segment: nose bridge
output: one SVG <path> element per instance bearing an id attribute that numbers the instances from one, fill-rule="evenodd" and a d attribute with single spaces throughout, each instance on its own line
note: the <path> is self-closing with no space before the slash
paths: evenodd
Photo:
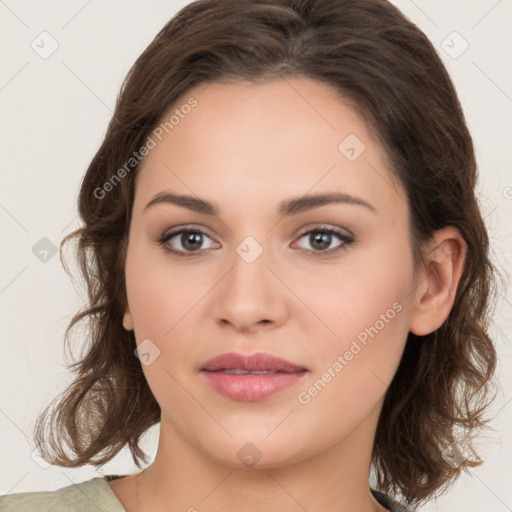
<path id="1" fill-rule="evenodd" d="M 259 260 L 263 252 L 268 253 L 268 248 L 265 252 L 262 244 L 253 236 L 249 235 L 244 238 L 238 245 L 235 250 L 240 259 L 242 259 L 248 266 Z"/>
<path id="2" fill-rule="evenodd" d="M 230 323 L 245 330 L 258 323 L 281 322 L 286 309 L 282 286 L 267 266 L 272 266 L 270 250 L 261 243 L 253 236 L 246 236 L 236 247 L 233 255 L 231 269 L 225 277 L 221 289 L 221 293 L 215 305 L 217 320 Z"/>
<path id="3" fill-rule="evenodd" d="M 248 235 L 235 248 L 235 253 L 232 260 L 232 268 L 229 279 L 231 287 L 234 288 L 230 291 L 240 299 L 249 302 L 256 302 L 264 299 L 266 294 L 261 292 L 269 291 L 268 275 L 271 274 L 266 267 L 269 263 L 270 252 L 268 248 L 263 246 L 264 241 L 259 242 L 254 236 Z"/>

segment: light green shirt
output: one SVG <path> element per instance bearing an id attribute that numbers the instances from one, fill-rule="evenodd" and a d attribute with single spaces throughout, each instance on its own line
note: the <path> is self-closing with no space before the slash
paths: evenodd
<path id="1" fill-rule="evenodd" d="M 120 501 L 110 487 L 106 478 L 96 477 L 84 482 L 70 485 L 55 491 L 27 492 L 5 495 L 0 497 L 0 512 L 126 512 Z"/>
<path id="2" fill-rule="evenodd" d="M 127 512 L 110 487 L 106 477 L 96 477 L 81 483 L 73 484 L 55 491 L 25 492 L 0 496 L 0 512 Z M 387 496 L 372 490 L 374 497 L 392 512 L 407 512 L 407 509 L 394 502 Z"/>

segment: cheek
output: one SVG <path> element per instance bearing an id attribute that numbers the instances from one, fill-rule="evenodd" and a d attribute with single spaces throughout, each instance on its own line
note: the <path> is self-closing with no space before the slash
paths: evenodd
<path id="1" fill-rule="evenodd" d="M 126 268 L 126 280 L 128 301 L 134 322 L 137 341 L 143 338 L 150 338 L 158 344 L 164 340 L 191 308 L 193 304 L 198 302 L 204 293 L 196 275 L 190 268 L 170 264 L 167 256 L 162 249 L 133 247 L 132 252 L 128 254 Z"/>
<path id="2" fill-rule="evenodd" d="M 128 300 L 134 324 L 134 331 L 137 344 L 150 340 L 150 352 L 157 354 L 153 363 L 142 366 L 147 381 L 159 403 L 163 403 L 172 396 L 172 400 L 187 399 L 174 377 L 181 381 L 181 376 L 194 374 L 198 360 L 196 340 L 206 339 L 200 333 L 201 322 L 198 321 L 198 315 L 209 298 L 208 296 L 215 284 L 214 270 L 205 266 L 199 271 L 198 266 L 185 262 L 170 261 L 170 257 L 162 249 L 148 248 L 139 245 L 132 248 L 132 252 L 128 254 L 126 268 L 126 280 Z"/>
<path id="3" fill-rule="evenodd" d="M 396 313 L 396 309 L 406 309 L 413 296 L 413 276 L 412 257 L 406 243 L 399 247 L 390 242 L 384 242 L 367 251 L 361 250 L 350 253 L 340 260 L 339 264 L 322 267 L 318 264 L 308 272 L 301 268 L 301 275 L 288 277 L 294 282 L 297 293 L 314 312 L 318 312 L 318 318 L 324 322 L 325 339 L 336 343 L 336 338 L 343 339 L 351 338 L 377 322 L 382 331 L 381 315 L 385 315 L 384 321 L 386 326 L 406 321 L 406 315 Z M 396 302 L 401 305 L 393 307 Z M 386 322 L 389 317 L 392 321 Z M 328 336 L 330 330 L 332 337 Z"/>
<path id="4" fill-rule="evenodd" d="M 151 359 L 141 366 L 146 379 L 157 401 L 163 409 L 169 408 L 171 403 L 175 406 L 182 400 L 185 405 L 187 399 L 174 377 L 178 372 L 189 370 L 187 363 L 191 365 L 193 360 L 192 353 L 193 347 L 183 332 L 193 332 L 193 307 L 199 302 L 204 291 L 200 285 L 199 277 L 188 269 L 182 271 L 172 268 L 165 256 L 158 255 L 154 248 L 146 251 L 139 247 L 134 247 L 127 257 L 126 272 L 126 281 L 128 301 L 133 319 L 135 337 L 138 345 L 147 350 Z"/>
<path id="5" fill-rule="evenodd" d="M 365 394 L 379 396 L 391 382 L 401 357 L 409 329 L 413 279 L 412 257 L 406 243 L 396 244 L 389 241 L 369 252 L 360 251 L 357 257 L 348 257 L 338 266 L 332 266 L 329 271 L 304 279 L 298 292 L 322 321 L 314 320 L 320 334 L 314 338 L 319 340 L 311 348 L 311 360 L 316 361 L 315 370 L 316 375 L 326 375 L 318 385 L 321 390 L 324 381 L 329 381 L 328 386 L 334 394 L 325 393 L 324 398 L 339 399 L 350 401 L 356 397 L 363 399 Z M 313 333 L 313 320 L 309 320 L 309 326 L 304 322 L 301 328 Z M 356 390 L 347 394 L 346 389 Z"/>
<path id="6" fill-rule="evenodd" d="M 407 338 L 410 307 L 406 300 L 408 280 L 396 273 L 393 280 L 388 273 L 369 272 L 360 279 L 348 279 L 344 281 L 344 293 L 325 295 L 325 305 L 330 304 L 324 319 L 336 334 L 325 333 L 312 349 L 311 360 L 315 362 L 314 373 L 296 398 L 305 421 L 312 421 L 320 437 L 343 436 L 366 418 L 382 399 L 396 372 Z M 341 428 L 335 431 L 330 427 L 335 424 Z"/>

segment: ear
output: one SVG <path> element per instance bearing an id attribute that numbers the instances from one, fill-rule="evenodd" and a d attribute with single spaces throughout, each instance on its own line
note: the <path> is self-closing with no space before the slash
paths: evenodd
<path id="1" fill-rule="evenodd" d="M 424 254 L 425 262 L 425 268 L 418 277 L 418 284 L 415 294 L 414 303 L 410 323 L 410 330 L 413 334 L 420 335 L 429 334 L 439 328 L 449 315 L 454 302 L 458 284 L 463 270 L 467 246 L 458 229 L 452 226 L 448 226 L 440 230 L 436 231 Z"/>
<path id="2" fill-rule="evenodd" d="M 123 326 L 127 331 L 133 330 L 134 326 L 133 325 L 133 320 L 128 303 L 126 300 L 125 310 L 123 318 Z"/>

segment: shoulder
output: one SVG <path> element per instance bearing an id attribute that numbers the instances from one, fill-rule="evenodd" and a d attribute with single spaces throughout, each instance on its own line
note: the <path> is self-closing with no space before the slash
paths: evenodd
<path id="1" fill-rule="evenodd" d="M 54 491 L 42 491 L 17 493 L 0 496 L 0 512 L 38 512 L 42 510 L 50 512 L 125 512 L 125 510 L 108 484 L 107 480 L 102 477 L 96 477 L 84 482 L 70 485 Z"/>

